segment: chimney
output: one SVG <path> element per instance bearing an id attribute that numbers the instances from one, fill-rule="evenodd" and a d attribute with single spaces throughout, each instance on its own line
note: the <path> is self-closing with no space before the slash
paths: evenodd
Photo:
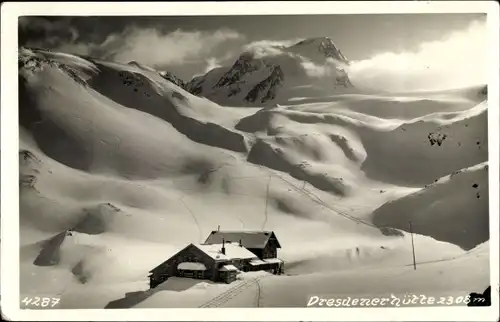
<path id="1" fill-rule="evenodd" d="M 242 240 L 240 238 L 239 243 L 240 247 L 242 247 Z"/>
<path id="2" fill-rule="evenodd" d="M 218 228 L 217 230 L 219 233 L 220 229 L 220 225 L 218 225 Z"/>
<path id="3" fill-rule="evenodd" d="M 226 252 L 224 251 L 226 250 L 225 247 L 225 241 L 223 237 L 222 242 L 222 246 L 221 253 L 225 255 Z"/>

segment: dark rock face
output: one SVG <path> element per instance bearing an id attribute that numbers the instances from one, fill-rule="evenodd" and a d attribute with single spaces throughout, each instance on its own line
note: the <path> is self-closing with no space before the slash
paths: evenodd
<path id="1" fill-rule="evenodd" d="M 19 152 L 19 156 L 20 166 L 30 164 L 40 164 L 41 162 L 41 160 L 32 152 L 28 150 L 22 149 Z"/>
<path id="2" fill-rule="evenodd" d="M 324 53 L 326 57 L 333 58 L 339 60 L 343 62 L 347 62 L 347 60 L 344 55 L 340 52 L 331 39 L 326 37 L 320 44 L 319 46 L 319 50 Z"/>
<path id="3" fill-rule="evenodd" d="M 203 76 L 199 76 L 192 79 L 192 80 L 187 83 L 185 89 L 189 92 L 194 95 L 198 95 L 201 94 L 203 87 L 203 85 L 205 81 L 205 77 Z"/>
<path id="4" fill-rule="evenodd" d="M 383 235 L 388 236 L 404 237 L 404 235 L 400 230 L 389 227 L 379 227 L 380 230 Z"/>
<path id="5" fill-rule="evenodd" d="M 238 84 L 234 84 L 234 86 L 231 86 L 230 93 L 227 95 L 230 97 L 236 95 L 241 92 L 241 89 L 239 85 Z"/>
<path id="6" fill-rule="evenodd" d="M 260 103 L 264 103 L 275 98 L 278 88 L 282 86 L 282 82 L 284 81 L 284 76 L 280 66 L 275 65 L 271 67 L 272 72 L 269 76 L 259 83 L 246 95 L 245 100 L 249 102 L 255 102 L 259 96 L 263 96 Z"/>
<path id="7" fill-rule="evenodd" d="M 172 73 L 168 71 L 162 71 L 164 72 L 159 72 L 159 75 L 163 77 L 165 79 L 184 89 L 186 89 L 186 85 L 187 85 L 184 81 L 176 76 Z"/>
<path id="8" fill-rule="evenodd" d="M 439 147 L 440 146 L 442 145 L 444 140 L 447 138 L 447 134 L 435 132 L 433 133 L 429 133 L 428 136 L 429 141 L 431 145 L 435 145 L 436 143 Z"/>
<path id="9" fill-rule="evenodd" d="M 253 53 L 245 52 L 235 62 L 218 80 L 212 87 L 213 91 L 224 88 L 228 91 L 227 97 L 231 97 L 240 94 L 242 90 L 250 85 L 250 89 L 244 96 L 245 101 L 253 103 L 258 101 L 262 103 L 271 100 L 275 98 L 278 90 L 282 85 L 284 80 L 284 74 L 280 66 L 275 64 L 271 64 L 259 59 L 254 59 Z M 201 94 L 208 75 L 204 75 L 193 78 L 184 88 L 192 94 L 197 95 Z M 263 79 L 259 80 L 257 84 L 248 84 L 244 78 L 253 72 L 266 70 L 268 70 L 268 76 Z"/>
<path id="10" fill-rule="evenodd" d="M 71 67 L 67 65 L 45 57 L 36 54 L 28 55 L 20 53 L 18 56 L 18 68 L 20 71 L 23 69 L 28 71 L 35 72 L 43 69 L 44 66 L 50 66 L 58 68 L 72 78 L 74 81 L 83 86 L 87 86 L 87 82 L 76 70 Z"/>
<path id="11" fill-rule="evenodd" d="M 135 74 L 123 71 L 118 74 L 122 81 L 123 85 L 129 86 L 137 88 L 142 86 L 144 85 L 144 81 L 139 77 Z"/>
<path id="12" fill-rule="evenodd" d="M 253 59 L 253 55 L 250 53 L 243 53 L 233 65 L 230 70 L 225 73 L 214 86 L 214 88 L 219 88 L 225 86 L 231 85 L 237 83 L 245 75 L 252 72 L 256 71 L 262 67 L 262 63 Z"/>

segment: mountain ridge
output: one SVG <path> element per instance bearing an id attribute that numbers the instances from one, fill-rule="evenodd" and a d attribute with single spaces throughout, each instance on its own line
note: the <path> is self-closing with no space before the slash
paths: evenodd
<path id="1" fill-rule="evenodd" d="M 219 104 L 241 105 L 246 106 L 277 104 L 281 103 L 285 100 L 292 98 L 293 94 L 281 96 L 288 88 L 295 92 L 309 89 L 315 91 L 322 87 L 326 81 L 332 83 L 324 89 L 343 92 L 343 89 L 355 89 L 347 73 L 342 66 L 350 63 L 330 37 L 314 37 L 301 40 L 289 46 L 272 46 L 276 48 L 281 48 L 284 52 L 275 56 L 266 55 L 262 57 L 255 51 L 248 49 L 243 51 L 231 66 L 221 67 L 213 69 L 202 75 L 196 76 L 186 82 L 168 70 L 157 70 L 143 65 L 136 61 L 131 61 L 126 64 L 150 71 L 156 71 L 160 76 L 194 95 L 205 97 Z M 324 68 L 335 70 L 332 75 L 318 76 L 309 76 L 306 68 L 319 69 Z M 316 81 L 315 89 L 303 85 Z M 35 50 L 44 50 L 39 48 L 31 48 Z M 29 47 L 21 47 L 29 50 Z"/>
<path id="2" fill-rule="evenodd" d="M 344 67 L 350 63 L 329 37 L 317 37 L 300 41 L 290 46 L 270 46 L 280 52 L 272 54 L 260 54 L 258 48 L 249 48 L 242 53 L 231 66 L 213 69 L 202 75 L 198 75 L 186 83 L 186 89 L 193 94 L 206 97 L 219 104 L 242 105 L 265 105 L 282 103 L 291 98 L 313 82 L 317 90 L 324 87 L 324 92 L 343 92 L 347 89 L 353 90 L 354 88 Z M 323 69 L 325 75 L 320 74 Z"/>

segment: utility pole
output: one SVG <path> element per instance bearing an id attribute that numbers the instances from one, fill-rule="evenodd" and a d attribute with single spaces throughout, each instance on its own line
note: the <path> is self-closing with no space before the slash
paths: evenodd
<path id="1" fill-rule="evenodd" d="M 416 265 L 415 252 L 414 245 L 413 234 L 412 225 L 411 221 L 409 221 L 409 225 L 411 237 L 412 247 L 413 258 L 413 262 L 414 270 L 416 270 Z"/>

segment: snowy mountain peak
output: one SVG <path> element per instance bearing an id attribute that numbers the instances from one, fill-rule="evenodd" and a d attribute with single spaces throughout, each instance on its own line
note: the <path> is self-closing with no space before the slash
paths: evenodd
<path id="1" fill-rule="evenodd" d="M 250 45 L 248 50 L 240 54 L 231 66 L 216 68 L 203 75 L 195 77 L 186 85 L 186 89 L 194 94 L 203 96 L 219 104 L 237 106 L 277 104 L 282 103 L 297 97 L 331 95 L 335 93 L 355 90 L 344 68 L 348 61 L 330 38 L 326 37 L 317 37 L 303 40 L 291 46 L 272 46 L 273 50 L 256 51 Z"/>
<path id="2" fill-rule="evenodd" d="M 325 46 L 331 46 L 331 45 L 335 46 L 335 45 L 332 39 L 328 37 L 322 36 L 324 37 L 315 37 L 304 39 L 298 42 L 294 45 L 291 46 L 310 46 L 314 47 Z"/>
<path id="3" fill-rule="evenodd" d="M 242 77 L 247 74 L 255 71 L 263 67 L 264 63 L 262 60 L 255 60 L 253 54 L 250 52 L 245 52 L 239 56 L 239 57 L 233 65 L 220 79 L 213 87 L 220 87 L 238 82 Z"/>
<path id="4" fill-rule="evenodd" d="M 323 54 L 328 58 L 332 58 L 341 62 L 348 63 L 347 59 L 344 55 L 337 47 L 332 39 L 328 37 L 315 37 L 302 40 L 289 48 L 289 49 L 293 50 L 306 51 L 308 50 L 317 51 Z"/>

